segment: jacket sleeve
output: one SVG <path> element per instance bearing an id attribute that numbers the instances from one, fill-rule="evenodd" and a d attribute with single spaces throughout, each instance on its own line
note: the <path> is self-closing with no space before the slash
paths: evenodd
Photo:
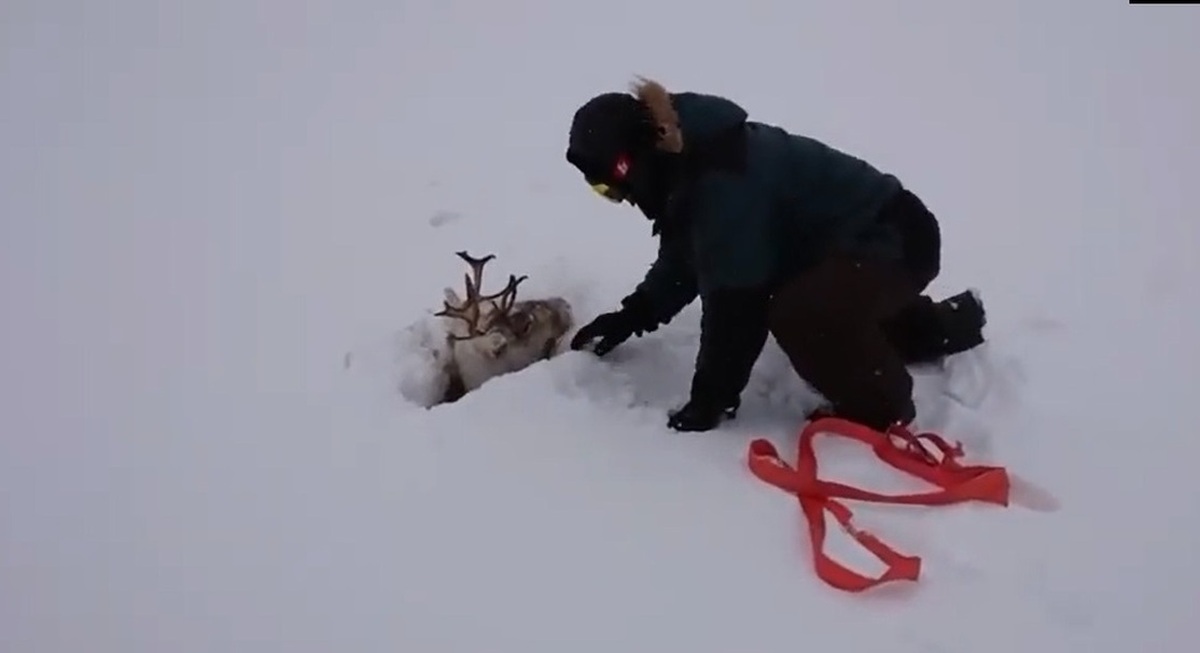
<path id="1" fill-rule="evenodd" d="M 707 176 L 697 189 L 696 207 L 691 218 L 698 244 L 696 265 L 702 286 L 707 288 L 746 289 L 763 287 L 771 283 L 779 248 L 775 231 L 774 208 L 769 194 L 756 187 L 753 180 L 740 175 L 716 173 Z"/>
<path id="2" fill-rule="evenodd" d="M 764 346 L 768 332 L 768 313 L 770 294 L 765 288 L 726 288 L 713 291 L 703 299 L 700 344 L 691 386 L 691 401 L 704 406 L 721 409 L 737 405 L 747 384 L 754 365 Z"/>
<path id="3" fill-rule="evenodd" d="M 633 292 L 621 301 L 623 308 L 635 317 L 640 326 L 639 331 L 651 332 L 670 321 L 698 296 L 698 286 L 686 237 L 671 238 L 660 236 L 657 257 Z"/>
<path id="4" fill-rule="evenodd" d="M 701 191 L 702 200 L 693 219 L 699 228 L 698 269 L 705 287 L 700 343 L 692 385 L 692 400 L 716 409 L 737 405 L 767 338 L 770 291 L 777 247 L 772 240 L 771 204 L 768 196 L 752 187 L 750 180 L 740 175 L 714 174 L 707 179 Z"/>

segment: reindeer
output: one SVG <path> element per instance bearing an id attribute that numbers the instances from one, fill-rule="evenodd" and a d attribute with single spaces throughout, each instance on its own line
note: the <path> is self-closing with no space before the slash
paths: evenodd
<path id="1" fill-rule="evenodd" d="M 524 369 L 536 362 L 550 358 L 557 352 L 560 339 L 574 326 L 571 306 L 564 298 L 556 297 L 516 301 L 517 288 L 527 277 L 510 275 L 504 288 L 494 294 L 482 294 L 483 269 L 496 255 L 491 254 L 478 258 L 460 250 L 456 255 L 469 265 L 472 273 L 465 275 L 466 297 L 461 299 L 450 287 L 444 289 L 443 309 L 433 314 L 443 319 L 449 355 L 443 362 L 445 377 L 448 381 L 442 403 L 454 402 L 492 378 Z"/>

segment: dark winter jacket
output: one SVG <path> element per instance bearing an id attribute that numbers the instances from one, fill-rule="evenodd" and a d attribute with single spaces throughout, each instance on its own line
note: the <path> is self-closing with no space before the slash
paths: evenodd
<path id="1" fill-rule="evenodd" d="M 824 253 L 838 247 L 895 259 L 901 255 L 899 235 L 875 219 L 881 207 L 902 187 L 897 178 L 811 138 L 791 134 L 777 127 L 747 120 L 747 111 L 728 99 L 695 93 L 669 94 L 674 113 L 660 110 L 659 121 L 675 120 L 682 147 L 682 168 L 668 193 L 665 210 L 653 217 L 660 241 L 657 258 L 624 305 L 645 318 L 647 331 L 669 321 L 699 295 L 703 304 L 702 337 L 692 397 L 732 405 L 740 393 L 765 340 L 767 303 L 774 289 L 791 276 L 815 264 Z"/>

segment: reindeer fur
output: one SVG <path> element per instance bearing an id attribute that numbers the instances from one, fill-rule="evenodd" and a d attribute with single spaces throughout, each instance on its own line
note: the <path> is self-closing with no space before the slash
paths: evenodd
<path id="1" fill-rule="evenodd" d="M 515 301 L 515 293 L 519 279 L 510 278 L 509 286 L 495 298 L 481 298 L 482 264 L 491 258 L 473 259 L 461 251 L 459 257 L 478 265 L 474 279 L 467 278 L 467 297 L 462 298 L 451 288 L 444 288 L 444 310 L 439 312 L 446 335 L 447 355 L 442 358 L 444 385 L 442 403 L 452 402 L 477 389 L 492 378 L 518 371 L 558 353 L 563 336 L 574 326 L 570 303 L 560 297 L 553 297 Z"/>

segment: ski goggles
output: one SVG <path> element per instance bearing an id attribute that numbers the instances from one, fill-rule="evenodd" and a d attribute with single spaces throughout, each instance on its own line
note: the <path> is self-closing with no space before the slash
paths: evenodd
<path id="1" fill-rule="evenodd" d="M 606 175 L 585 174 L 585 179 L 590 187 L 596 194 L 613 203 L 619 203 L 625 200 L 627 192 L 617 185 L 626 180 L 630 167 L 630 161 L 627 155 L 619 154 Z M 611 181 L 599 181 L 603 178 L 607 178 Z"/>
<path id="2" fill-rule="evenodd" d="M 621 203 L 625 198 L 625 193 L 609 184 L 601 182 L 589 182 L 589 186 L 596 194 L 609 201 L 615 203 Z"/>

